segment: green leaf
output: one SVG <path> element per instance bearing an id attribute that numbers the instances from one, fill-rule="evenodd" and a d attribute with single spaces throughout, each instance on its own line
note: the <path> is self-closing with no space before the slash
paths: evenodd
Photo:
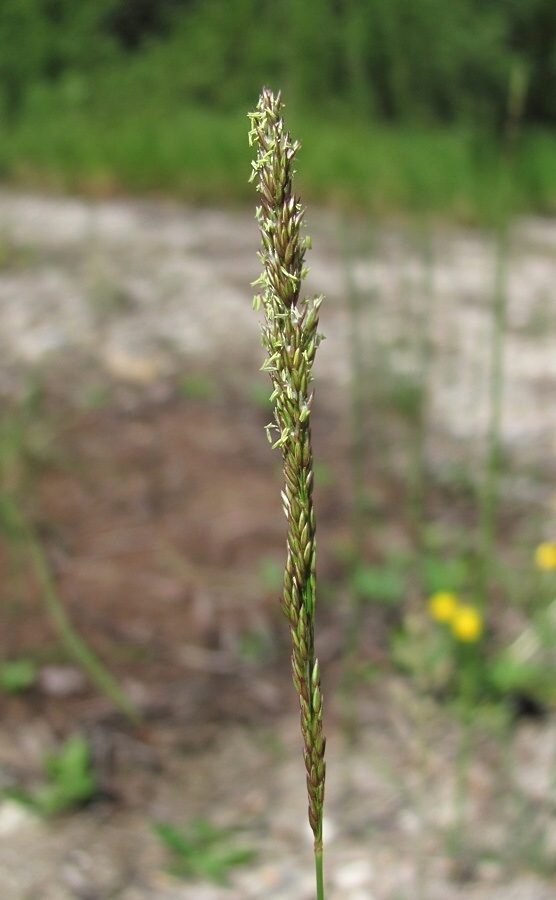
<path id="1" fill-rule="evenodd" d="M 425 557 L 422 561 L 422 575 L 426 593 L 431 594 L 439 590 L 458 592 L 464 587 L 469 575 L 469 568 L 467 560 L 460 557 L 445 559 L 434 557 Z"/>
<path id="2" fill-rule="evenodd" d="M 196 851 L 196 845 L 187 838 L 184 833 L 169 823 L 160 822 L 153 825 L 153 831 L 165 846 L 173 853 L 182 856 L 186 859 L 189 855 L 194 855 Z"/>
<path id="3" fill-rule="evenodd" d="M 82 735 L 73 735 L 67 739 L 59 752 L 47 756 L 44 763 L 46 780 L 33 791 L 26 791 L 19 789 L 9 792 L 12 798 L 31 807 L 43 815 L 54 815 L 72 807 L 86 802 L 93 797 L 97 789 L 96 780 L 91 767 L 89 746 Z"/>

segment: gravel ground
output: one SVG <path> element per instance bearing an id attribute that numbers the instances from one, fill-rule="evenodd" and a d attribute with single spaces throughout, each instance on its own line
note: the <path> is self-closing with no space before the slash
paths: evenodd
<path id="1" fill-rule="evenodd" d="M 79 199 L 4 194 L 0 195 L 0 374 L 7 385 L 16 373 L 71 351 L 96 361 L 115 377 L 145 383 L 178 368 L 216 365 L 226 379 L 238 378 L 259 354 L 256 318 L 248 303 L 249 285 L 260 273 L 255 253 L 259 238 L 251 213 L 200 210 L 134 201 L 89 202 Z M 317 374 L 327 388 L 345 388 L 350 379 L 350 325 L 347 300 L 349 283 L 355 284 L 367 311 L 361 324 L 370 331 L 368 352 L 389 344 L 389 364 L 396 372 L 411 375 L 420 364 L 414 348 L 424 316 L 429 344 L 427 380 L 430 392 L 429 413 L 432 422 L 463 442 L 484 434 L 488 417 L 492 305 L 497 283 L 496 247 L 491 235 L 446 229 L 436 231 L 425 255 L 408 232 L 386 228 L 366 239 L 373 251 L 361 251 L 363 229 L 354 227 L 349 273 L 341 249 L 346 229 L 330 215 L 314 216 L 308 227 L 313 237 L 308 290 L 326 294 L 321 323 L 327 338 L 319 353 Z M 556 317 L 553 288 L 556 277 L 556 223 L 531 219 L 513 227 L 502 278 L 507 297 L 507 332 L 504 354 L 504 396 L 501 429 L 508 446 L 530 461 L 552 457 L 556 438 L 556 405 L 547 403 L 556 383 L 556 355 L 553 351 Z"/>
<path id="2" fill-rule="evenodd" d="M 554 772 L 556 729 L 555 723 L 527 723 L 518 727 L 504 753 L 498 733 L 479 727 L 474 734 L 474 757 L 464 776 L 469 780 L 464 805 L 460 809 L 455 775 L 461 736 L 451 719 L 432 705 L 409 693 L 406 686 L 393 680 L 377 697 L 362 698 L 363 725 L 355 746 L 346 746 L 340 730 L 332 724 L 328 748 L 327 849 L 328 896 L 333 900 L 419 900 L 488 900 L 547 900 L 554 896 L 553 856 L 556 843 Z M 216 739 L 200 754 L 169 753 L 162 772 L 148 775 L 148 796 L 137 797 L 135 810 L 101 805 L 55 822 L 44 823 L 7 801 L 0 808 L 2 896 L 9 900 L 67 900 L 116 897 L 122 900 L 236 900 L 267 897 L 277 900 L 311 900 L 314 890 L 296 717 L 286 718 L 279 731 L 222 724 Z M 214 824 L 239 827 L 237 842 L 256 851 L 256 862 L 232 872 L 226 888 L 201 881 L 182 882 L 164 873 L 167 858 L 151 830 L 152 821 L 185 822 L 208 812 Z"/>

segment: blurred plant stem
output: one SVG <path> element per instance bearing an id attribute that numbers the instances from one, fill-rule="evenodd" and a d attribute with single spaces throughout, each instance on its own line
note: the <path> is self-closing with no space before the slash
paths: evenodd
<path id="1" fill-rule="evenodd" d="M 342 249 L 349 314 L 350 406 L 349 412 L 351 504 L 350 517 L 350 564 L 352 571 L 363 562 L 366 524 L 365 471 L 366 442 L 365 437 L 365 394 L 367 378 L 367 369 L 365 365 L 365 354 L 370 348 L 365 346 L 364 316 L 361 293 L 356 281 L 354 245 L 355 239 L 348 223 L 345 219 L 342 224 Z M 352 578 L 350 605 L 345 637 L 345 655 L 350 657 L 357 653 L 362 611 L 363 598 Z"/>
<path id="2" fill-rule="evenodd" d="M 42 596 L 48 615 L 64 646 L 77 664 L 81 666 L 97 689 L 106 696 L 125 717 L 136 726 L 142 722 L 142 715 L 129 696 L 112 676 L 73 626 L 58 594 L 46 553 L 38 536 L 14 498 L 5 492 L 0 495 L 0 518 L 11 537 L 19 542 L 27 551 L 32 568 L 42 592 Z"/>
<path id="3" fill-rule="evenodd" d="M 431 329 L 434 318 L 434 271 L 433 240 L 429 221 L 423 216 L 416 225 L 416 241 L 422 269 L 422 283 L 415 302 L 412 335 L 414 344 L 413 349 L 415 360 L 415 389 L 417 396 L 412 423 L 409 445 L 408 497 L 409 521 L 414 551 L 415 568 L 414 577 L 415 586 L 422 592 L 421 575 L 421 560 L 424 549 L 424 540 L 427 448 L 428 400 L 433 358 L 433 345 Z"/>
<path id="4" fill-rule="evenodd" d="M 516 62 L 510 71 L 506 114 L 497 190 L 496 255 L 495 281 L 491 312 L 490 367 L 488 397 L 488 419 L 484 468 L 479 500 L 478 555 L 479 564 L 478 573 L 477 599 L 482 612 L 486 609 L 488 598 L 495 545 L 500 474 L 502 460 L 501 427 L 504 397 L 504 355 L 507 325 L 507 272 L 510 247 L 509 232 L 513 193 L 515 153 L 525 104 L 528 84 L 528 70 L 522 63 Z"/>
<path id="5" fill-rule="evenodd" d="M 491 323 L 489 389 L 488 400 L 488 419 L 484 467 L 479 496 L 478 556 L 479 560 L 477 597 L 479 607 L 483 613 L 487 606 L 495 543 L 496 525 L 499 496 L 499 482 L 502 452 L 500 438 L 504 391 L 504 354 L 507 319 L 507 284 L 508 232 L 506 224 L 501 224 L 497 238 L 497 250 L 495 287 L 492 304 Z"/>
<path id="6" fill-rule="evenodd" d="M 366 530 L 365 467 L 366 446 L 365 435 L 365 395 L 367 376 L 364 353 L 371 348 L 365 346 L 364 320 L 361 293 L 357 283 L 355 271 L 355 237 L 348 221 L 343 218 L 340 234 L 349 316 L 350 404 L 349 412 L 350 506 L 350 542 L 348 559 L 350 592 L 349 603 L 343 637 L 341 692 L 342 725 L 344 736 L 349 744 L 354 741 L 356 734 L 356 700 L 355 683 L 358 678 L 357 665 L 364 598 L 354 574 L 364 561 L 365 534 Z"/>

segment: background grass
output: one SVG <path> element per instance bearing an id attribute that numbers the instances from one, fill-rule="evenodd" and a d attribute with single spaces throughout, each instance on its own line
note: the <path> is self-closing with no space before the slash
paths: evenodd
<path id="1" fill-rule="evenodd" d="M 0 171 L 10 184 L 103 196 L 121 193 L 150 193 L 167 195 L 196 203 L 249 203 L 249 152 L 245 137 L 246 120 L 241 112 L 220 112 L 193 106 L 177 109 L 164 115 L 155 110 L 130 111 L 122 118 L 102 110 L 88 112 L 42 105 L 33 116 L 26 117 L 7 132 L 0 154 Z M 496 193 L 491 189 L 501 173 L 496 147 L 488 138 L 459 127 L 446 128 L 333 122 L 315 119 L 295 119 L 291 129 L 301 136 L 303 169 L 299 179 L 300 190 L 308 202 L 383 215 L 426 212 L 468 223 L 490 223 L 495 215 Z M 512 189 L 513 211 L 552 214 L 556 209 L 556 137 L 549 133 L 528 134 L 516 154 Z"/>
<path id="2" fill-rule="evenodd" d="M 301 8 L 290 0 L 262 3 L 251 0 L 169 1 L 155 5 L 101 0 L 88 10 L 64 0 L 6 1 L 0 10 L 0 175 L 12 184 L 102 195 L 118 192 L 161 192 L 193 202 L 236 203 L 250 200 L 246 117 L 264 83 L 284 91 L 289 127 L 304 142 L 299 187 L 307 201 L 391 214 L 424 210 L 468 222 L 490 222 L 510 97 L 520 83 L 523 132 L 515 147 L 514 210 L 553 213 L 556 207 L 556 107 L 545 87 L 555 73 L 547 37 L 556 33 L 556 17 L 547 0 L 536 0 L 523 10 L 505 0 L 478 7 L 473 0 L 464 0 L 449 9 L 437 0 L 416 4 L 401 0 L 372 0 L 362 11 L 358 4 L 311 0 Z M 21 34 L 25 37 L 26 54 L 19 52 Z"/>

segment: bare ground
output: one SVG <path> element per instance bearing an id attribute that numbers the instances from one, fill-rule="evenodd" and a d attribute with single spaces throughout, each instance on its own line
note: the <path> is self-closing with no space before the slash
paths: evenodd
<path id="1" fill-rule="evenodd" d="M 69 659 L 48 617 L 23 548 L 0 546 L 4 602 L 0 608 L 2 652 L 10 657 L 32 652 L 41 665 L 38 685 L 23 696 L 0 695 L 0 781 L 6 786 L 36 783 L 44 755 L 74 730 L 88 736 L 101 791 L 94 804 L 46 823 L 6 799 L 0 806 L 0 882 L 5 900 L 283 898 L 302 900 L 314 896 L 295 697 L 288 677 L 288 630 L 277 608 L 276 572 L 282 563 L 284 525 L 279 503 L 279 458 L 268 448 L 263 427 L 270 416 L 254 386 L 262 357 L 248 284 L 258 275 L 256 229 L 250 215 L 122 201 L 101 203 L 5 194 L 1 197 L 0 382 L 7 409 L 35 377 L 42 391 L 31 413 L 10 412 L 19 427 L 16 459 L 8 470 L 46 552 L 71 620 L 142 709 L 146 724 L 134 730 L 94 691 Z M 358 661 L 370 665 L 373 676 L 344 688 L 342 638 L 348 607 L 345 549 L 350 539 L 349 399 L 350 355 L 349 281 L 356 283 L 366 308 L 360 320 L 366 355 L 388 349 L 391 377 L 426 377 L 429 389 L 427 454 L 432 474 L 426 516 L 442 525 L 473 523 L 470 496 L 439 477 L 450 465 L 478 465 L 488 412 L 488 356 L 495 263 L 492 238 L 471 233 L 434 232 L 434 266 L 425 265 L 419 244 L 398 228 L 367 234 L 354 224 L 355 257 L 348 273 L 342 260 L 342 226 L 324 215 L 313 226 L 312 289 L 327 293 L 314 422 L 316 453 L 324 471 L 317 492 L 320 584 L 319 652 L 324 670 L 328 743 L 327 854 L 329 897 L 353 900 L 512 898 L 538 900 L 553 897 L 555 726 L 554 717 L 518 721 L 510 731 L 489 716 L 474 725 L 472 763 L 461 770 L 462 731 L 454 716 L 390 669 L 387 639 L 398 612 L 368 608 L 362 625 Z M 510 546 L 517 524 L 547 508 L 556 422 L 554 403 L 556 309 L 553 301 L 556 231 L 551 223 L 529 222 L 515 228 L 506 273 L 509 297 L 503 435 L 513 474 L 506 479 L 513 505 L 504 516 L 504 537 Z M 362 547 L 369 562 L 411 542 L 404 475 L 407 424 L 393 401 L 379 442 L 374 421 L 366 423 L 365 489 L 373 499 L 374 522 Z M 256 862 L 231 874 L 229 887 L 176 880 L 163 872 L 167 857 L 151 828 L 157 820 L 185 826 L 199 816 L 239 828 L 242 842 L 257 850 Z M 427 365 L 414 347 L 422 346 L 422 322 L 430 322 Z"/>

